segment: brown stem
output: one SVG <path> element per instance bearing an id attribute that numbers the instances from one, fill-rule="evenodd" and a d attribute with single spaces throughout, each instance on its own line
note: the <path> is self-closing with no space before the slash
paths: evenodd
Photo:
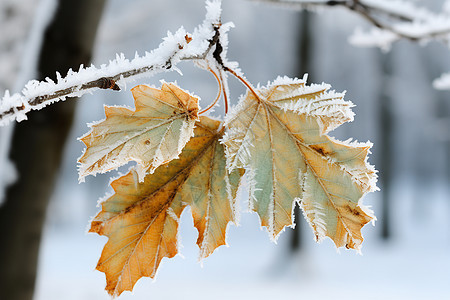
<path id="1" fill-rule="evenodd" d="M 245 79 L 239 75 L 233 70 L 229 68 L 226 67 L 225 70 L 226 71 L 230 72 L 233 75 L 246 86 L 257 99 L 259 101 L 261 101 L 261 99 L 259 95 L 256 92 L 250 83 Z"/>
<path id="2" fill-rule="evenodd" d="M 218 85 L 219 85 L 218 90 L 217 96 L 214 102 L 209 106 L 205 109 L 199 112 L 199 114 L 202 114 L 206 112 L 215 106 L 220 98 L 222 91 L 222 85 L 221 81 L 216 73 L 210 68 L 207 69 L 213 74 L 217 81 Z"/>
<path id="3" fill-rule="evenodd" d="M 225 116 L 228 112 L 228 98 L 227 91 L 225 85 L 226 84 L 222 84 L 223 95 L 225 108 Z M 223 82 L 224 78 L 223 80 L 223 74 L 224 73 L 220 72 L 220 76 Z"/>

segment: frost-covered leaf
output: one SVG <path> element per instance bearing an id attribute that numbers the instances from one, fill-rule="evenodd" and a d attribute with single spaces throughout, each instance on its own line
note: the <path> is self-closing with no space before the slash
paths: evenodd
<path id="1" fill-rule="evenodd" d="M 183 148 L 192 136 L 195 122 L 198 118 L 198 99 L 171 83 L 163 83 L 161 90 L 142 85 L 136 86 L 132 91 L 135 102 L 135 111 L 123 107 L 105 106 L 106 119 L 98 123 L 91 125 L 92 130 L 80 139 L 87 147 L 85 152 L 79 160 L 79 175 L 81 179 L 88 175 L 93 175 L 114 169 L 131 161 L 137 161 L 139 181 L 142 181 L 146 173 L 151 173 L 159 166 L 177 158 Z"/>
<path id="2" fill-rule="evenodd" d="M 206 117 L 201 117 L 201 123 L 204 127 L 199 126 L 195 130 L 195 136 L 193 140 L 202 138 L 200 145 L 204 143 L 201 152 L 193 163 L 190 171 L 190 175 L 187 179 L 181 191 L 183 195 L 183 201 L 190 205 L 195 226 L 199 232 L 197 243 L 200 249 L 200 259 L 206 258 L 218 247 L 226 244 L 226 233 L 227 225 L 230 221 L 235 222 L 236 214 L 235 199 L 241 176 L 245 173 L 243 169 L 236 169 L 229 173 L 227 171 L 224 147 L 219 141 L 223 134 L 223 130 L 217 132 L 221 123 Z M 191 151 L 188 143 L 186 151 Z M 209 143 L 205 143 L 207 138 Z"/>
<path id="3" fill-rule="evenodd" d="M 316 118 L 319 123 L 321 130 L 321 134 L 329 132 L 342 124 L 349 121 L 353 121 L 354 114 L 350 107 L 354 106 L 352 102 L 343 100 L 345 93 L 338 93 L 334 91 L 330 91 L 331 86 L 325 83 L 319 84 L 313 84 L 306 86 L 307 75 L 301 80 L 288 78 L 288 77 L 278 78 L 267 88 L 260 88 L 259 92 L 263 98 L 268 99 L 275 105 L 290 110 L 294 111 L 300 114 L 305 113 Z"/>
<path id="4" fill-rule="evenodd" d="M 318 241 L 328 235 L 335 243 L 337 247 L 345 246 L 358 250 L 363 240 L 360 229 L 375 217 L 361 205 L 360 200 L 365 193 L 376 189 L 376 173 L 372 166 L 367 164 L 366 159 L 371 144 L 340 142 L 326 135 L 326 132 L 353 118 L 350 108 L 352 104 L 342 99 L 343 95 L 333 92 L 328 92 L 328 84 L 305 86 L 304 81 L 281 78 L 270 85 L 257 90 L 257 98 L 252 92 L 247 93 L 226 120 L 226 132 L 222 141 L 226 146 L 227 164 L 229 169 L 248 167 L 252 208 L 260 217 L 262 226 L 266 226 L 271 236 L 275 239 L 285 226 L 293 226 L 292 212 L 295 201 L 300 201 L 306 217 L 314 230 Z"/>
<path id="5" fill-rule="evenodd" d="M 126 175 L 112 182 L 115 193 L 102 203 L 102 209 L 92 221 L 90 231 L 109 237 L 97 266 L 98 270 L 105 272 L 107 281 L 106 290 L 112 295 L 119 295 L 125 290 L 131 290 L 138 279 L 144 276 L 153 278 L 163 257 L 174 257 L 178 252 L 177 237 L 179 218 L 186 205 L 190 204 L 195 226 L 199 232 L 197 243 L 200 248 L 200 258 L 208 257 L 217 247 L 226 243 L 225 238 L 228 223 L 235 220 L 234 204 L 237 190 L 243 170 L 235 170 L 228 175 L 223 145 L 218 141 L 224 130 L 219 131 L 220 122 L 201 116 L 201 121 L 196 123 L 195 135 L 186 145 L 179 159 L 173 160 L 168 164 L 160 167 L 152 174 L 147 175 L 142 183 L 138 182 L 136 173 L 133 169 Z"/>

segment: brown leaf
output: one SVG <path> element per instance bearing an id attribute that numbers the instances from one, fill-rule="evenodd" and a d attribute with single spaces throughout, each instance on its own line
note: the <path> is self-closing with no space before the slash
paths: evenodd
<path id="1" fill-rule="evenodd" d="M 116 168 L 131 161 L 137 161 L 139 180 L 142 181 L 146 173 L 152 173 L 157 167 L 170 161 L 178 156 L 184 146 L 193 134 L 193 129 L 195 122 L 198 118 L 198 100 L 172 83 L 163 83 L 161 90 L 142 85 L 136 86 L 132 91 L 135 102 L 136 111 L 123 107 L 105 106 L 106 119 L 101 122 L 91 125 L 92 130 L 80 139 L 87 147 L 83 156 L 79 158 L 79 175 L 81 179 L 90 174 L 102 173 Z"/>
<path id="2" fill-rule="evenodd" d="M 234 203 L 239 182 L 243 172 L 239 170 L 227 173 L 223 146 L 218 141 L 224 131 L 219 131 L 220 122 L 201 116 L 201 121 L 196 124 L 195 135 L 186 145 L 179 159 L 173 160 L 167 165 L 159 167 L 153 174 L 147 175 L 142 183 L 138 182 L 136 174 L 134 170 L 111 183 L 115 193 L 102 203 L 102 210 L 92 221 L 90 231 L 109 237 L 97 266 L 98 270 L 105 272 L 107 283 L 106 289 L 111 295 L 118 296 L 125 290 L 131 290 L 138 279 L 144 276 L 154 277 L 162 258 L 175 256 L 178 252 L 177 237 L 179 218 L 186 205 L 191 206 L 194 223 L 199 232 L 197 243 L 201 249 L 200 258 L 208 257 L 218 246 L 225 244 L 225 235 L 228 223 L 235 219 Z"/>

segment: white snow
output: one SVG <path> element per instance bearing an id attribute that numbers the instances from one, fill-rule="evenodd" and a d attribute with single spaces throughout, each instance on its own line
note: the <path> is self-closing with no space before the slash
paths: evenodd
<path id="1" fill-rule="evenodd" d="M 372 28 L 364 35 L 360 29 L 359 29 L 350 40 L 353 44 L 363 46 L 381 46 L 384 48 L 388 47 L 394 42 L 402 38 L 400 35 L 403 35 L 427 42 L 432 39 L 442 40 L 447 44 L 450 33 L 450 15 L 445 12 L 445 5 L 442 13 L 434 13 L 424 6 L 419 6 L 410 1 L 396 0 L 362 0 L 361 3 L 367 5 L 370 16 L 377 16 L 377 13 L 385 15 L 385 18 L 380 18 L 380 23 L 384 25 L 384 29 Z M 368 42 L 372 39 L 372 43 Z"/>
<path id="2" fill-rule="evenodd" d="M 220 23 L 221 1 L 208 1 L 206 19 L 191 35 L 186 32 L 182 26 L 175 34 L 169 32 L 157 49 L 140 56 L 136 55 L 131 61 L 122 54 L 116 54 L 116 58 L 110 61 L 108 65 L 102 65 L 98 68 L 93 65 L 89 67 L 80 66 L 78 71 L 69 70 L 65 78 L 57 73 L 57 83 L 49 79 L 40 82 L 35 80 L 28 81 L 21 93 L 11 95 L 7 91 L 0 101 L 0 114 L 14 108 L 15 113 L 0 120 L 0 126 L 6 124 L 12 120 L 23 121 L 26 117 L 26 113 L 32 110 L 38 110 L 52 103 L 71 97 L 79 97 L 99 89 L 93 88 L 82 89 L 82 85 L 103 77 L 112 77 L 121 75 L 116 83 L 123 88 L 128 83 L 143 77 L 149 77 L 161 72 L 173 69 L 177 70 L 176 64 L 183 60 L 199 58 L 204 54 L 214 33 L 212 25 Z M 68 88 L 72 89 L 63 96 L 52 99 L 36 105 L 30 105 L 29 101 L 37 97 L 45 95 L 53 95 L 57 92 Z M 230 28 L 232 24 L 225 24 L 223 34 Z M 190 36 L 192 40 L 188 43 L 186 36 Z M 24 107 L 19 112 L 16 107 Z M 124 74 L 130 71 L 134 74 Z"/>
<path id="3" fill-rule="evenodd" d="M 450 88 L 450 72 L 442 74 L 439 78 L 438 78 L 433 81 L 433 85 L 436 89 L 443 90 L 449 90 Z"/>
<path id="4" fill-rule="evenodd" d="M 420 7 L 414 4 L 415 1 L 393 0 L 361 0 L 361 4 L 362 3 L 374 9 L 386 12 L 390 14 L 400 16 L 411 19 L 418 20 L 427 20 L 432 19 L 435 15 L 424 7 Z"/>
<path id="5" fill-rule="evenodd" d="M 123 87 L 126 83 L 146 75 L 149 76 L 166 70 L 165 62 L 176 55 L 179 50 L 178 45 L 183 43 L 186 33 L 183 29 L 179 29 L 173 36 L 170 32 L 158 49 L 141 57 L 136 57 L 131 61 L 125 58 L 124 54 L 117 54 L 115 60 L 110 61 L 108 65 L 103 65 L 98 68 L 92 65 L 89 67 L 80 66 L 78 71 L 69 70 L 67 76 L 63 77 L 58 74 L 57 83 L 49 79 L 45 81 L 39 82 L 35 80 L 29 81 L 25 86 L 21 94 L 5 95 L 0 103 L 0 113 L 7 111 L 12 107 L 26 106 L 20 113 L 18 118 L 15 114 L 0 121 L 0 124 L 5 124 L 14 119 L 19 121 L 24 119 L 26 113 L 33 109 L 38 110 L 56 101 L 64 100 L 68 97 L 79 97 L 87 93 L 91 93 L 99 88 L 93 88 L 80 91 L 81 85 L 103 77 L 112 77 L 124 72 L 149 67 L 147 74 L 141 73 L 137 75 L 119 79 L 116 83 Z M 28 101 L 36 97 L 44 95 L 53 95 L 57 91 L 66 89 L 73 87 L 72 91 L 61 97 L 32 106 L 28 104 Z M 174 58 L 171 64 L 175 64 L 178 61 Z"/>
<path id="6" fill-rule="evenodd" d="M 361 27 L 357 27 L 353 33 L 349 38 L 349 43 L 355 46 L 364 47 L 378 47 L 386 52 L 390 50 L 393 43 L 399 40 L 399 38 L 396 34 L 389 31 L 378 29 L 380 28 L 373 27 L 368 31 L 363 31 Z"/>
<path id="7" fill-rule="evenodd" d="M 353 34 L 349 39 L 350 43 L 356 46 L 367 47 L 379 47 L 384 50 L 389 50 L 392 44 L 406 36 L 412 39 L 416 39 L 423 44 L 435 39 L 449 45 L 450 29 L 450 15 L 444 14 L 437 15 L 429 13 L 430 14 L 423 14 L 414 15 L 412 21 L 408 22 L 405 21 L 389 23 L 384 22 L 387 26 L 383 29 L 372 27 L 367 31 L 364 32 L 361 28 L 357 28 Z M 397 13 L 395 11 L 386 10 L 388 12 Z"/>

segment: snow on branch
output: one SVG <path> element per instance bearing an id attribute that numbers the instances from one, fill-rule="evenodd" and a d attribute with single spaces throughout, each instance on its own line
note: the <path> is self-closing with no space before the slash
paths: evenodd
<path id="1" fill-rule="evenodd" d="M 11 95 L 8 90 L 0 101 L 0 126 L 8 123 L 13 120 L 21 121 L 27 119 L 26 114 L 32 110 L 38 110 L 57 101 L 64 100 L 68 97 L 79 97 L 87 93 L 91 93 L 99 89 L 107 89 L 120 90 L 120 86 L 124 87 L 127 83 L 143 77 L 150 77 L 160 72 L 172 70 L 178 70 L 175 65 L 184 60 L 205 60 L 213 47 L 219 42 L 218 28 L 222 25 L 220 19 L 221 11 L 220 1 L 206 1 L 207 14 L 204 22 L 196 28 L 192 35 L 181 28 L 174 34 L 169 32 L 157 49 L 140 56 L 136 54 L 134 59 L 128 61 L 122 53 L 106 65 L 102 65 L 98 68 L 92 65 L 88 68 L 81 65 L 78 71 L 69 70 L 66 76 L 62 77 L 57 71 L 57 78 L 56 82 L 47 77 L 45 81 L 32 80 L 27 83 L 21 93 Z M 223 34 L 232 26 L 223 26 L 219 33 Z"/>
<path id="2" fill-rule="evenodd" d="M 282 0 L 256 0 L 254 1 L 276 4 L 299 9 L 311 9 L 319 7 L 343 7 L 356 13 L 364 18 L 374 26 L 368 32 L 364 32 L 360 29 L 356 30 L 354 35 L 350 38 L 350 42 L 355 45 L 362 46 L 376 46 L 388 50 L 392 43 L 400 39 L 408 39 L 414 41 L 426 42 L 432 39 L 439 40 L 447 44 L 449 43 L 450 31 L 450 14 L 444 10 L 441 14 L 434 13 L 425 8 L 417 6 L 410 2 L 402 0 L 334 0 L 326 1 L 314 0 L 310 1 Z"/>
<path id="3" fill-rule="evenodd" d="M 349 39 L 350 43 L 356 46 L 365 47 L 378 47 L 385 51 L 390 50 L 393 43 L 401 39 L 406 39 L 424 44 L 432 40 L 436 40 L 441 42 L 450 48 L 450 0 L 446 0 L 443 5 L 441 13 L 435 13 L 423 7 L 419 7 L 411 2 L 403 0 L 321 0 L 254 0 L 252 1 L 263 2 L 295 9 L 314 9 L 322 7 L 343 7 L 361 16 L 374 26 L 367 30 L 363 30 L 360 28 L 356 28 L 353 34 Z M 433 84 L 435 88 L 450 90 L 450 74 L 443 74 L 440 78 L 436 79 Z"/>
<path id="4" fill-rule="evenodd" d="M 356 30 L 350 39 L 350 43 L 359 46 L 379 47 L 388 51 L 392 43 L 401 39 L 408 39 L 425 43 L 431 40 L 437 40 L 449 46 L 450 36 L 450 16 L 447 12 L 438 14 L 404 1 L 368 0 L 364 0 L 369 6 L 374 13 L 367 13 L 366 18 L 376 26 L 365 32 L 360 29 Z"/>
<path id="5" fill-rule="evenodd" d="M 444 73 L 438 78 L 433 81 L 433 87 L 439 90 L 450 90 L 450 73 Z"/>

